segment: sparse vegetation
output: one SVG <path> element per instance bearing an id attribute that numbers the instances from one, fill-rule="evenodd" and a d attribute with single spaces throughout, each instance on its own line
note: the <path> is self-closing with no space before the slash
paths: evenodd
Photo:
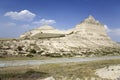
<path id="1" fill-rule="evenodd" d="M 8 80 L 35 80 L 39 78 L 42 78 L 40 79 L 45 78 L 50 76 L 48 73 L 40 72 L 32 70 L 29 70 L 21 73 L 13 73 L 15 72 L 12 73 L 0 74 L 0 79 L 5 80 L 3 79 Z"/>
<path id="2" fill-rule="evenodd" d="M 33 79 L 42 78 L 40 77 L 44 78 L 47 77 L 52 76 L 56 79 L 54 80 L 76 80 L 78 78 L 81 80 L 85 80 L 86 77 L 87 79 L 88 80 L 93 80 L 90 78 L 95 78 L 95 80 L 108 80 L 106 79 L 102 79 L 96 75 L 95 74 L 95 70 L 101 68 L 112 65 L 115 65 L 120 64 L 120 59 L 115 59 L 117 60 L 111 60 L 97 61 L 87 62 L 81 63 L 83 62 L 79 63 L 67 63 L 51 64 L 40 65 L 32 66 L 24 66 L 14 67 L 10 67 L 0 68 L 0 77 L 4 80 L 4 79 L 9 80 L 7 79 L 12 80 L 19 80 L 19 78 L 21 78 L 20 80 L 26 80 L 30 79 L 35 80 Z M 33 76 L 32 78 L 30 77 Z M 37 73 L 37 77 L 36 75 Z"/>
<path id="3" fill-rule="evenodd" d="M 36 50 L 35 49 L 32 49 L 31 48 L 30 53 L 35 54 L 36 52 Z"/>
<path id="4" fill-rule="evenodd" d="M 58 47 L 53 48 L 55 49 L 54 50 L 53 49 L 51 53 L 50 48 L 52 49 L 53 44 L 52 43 L 52 42 L 50 44 L 49 39 L 50 41 L 53 41 L 48 38 L 47 39 L 42 40 L 44 39 L 39 40 L 41 39 L 38 39 L 34 40 L 36 39 L 26 40 L 16 39 L 4 40 L 0 40 L 0 55 L 3 60 L 2 56 L 3 57 L 19 56 L 23 56 L 22 57 L 27 55 L 28 58 L 29 55 L 28 54 L 35 56 L 44 56 L 57 58 L 58 57 L 67 57 L 82 56 L 87 57 L 102 56 L 116 56 L 120 55 L 120 48 L 119 46 L 115 47 L 100 47 L 95 49 L 93 48 L 94 49 L 90 48 L 86 48 L 70 47 L 69 46 L 68 50 L 67 52 L 65 47 L 64 46 L 61 50 L 60 48 L 59 50 L 59 46 L 58 45 L 64 44 L 65 43 L 59 42 L 56 44 L 56 40 L 55 43 L 56 47 L 57 45 Z M 45 40 L 45 42 L 43 41 Z"/>
<path id="5" fill-rule="evenodd" d="M 37 52 L 37 54 L 41 55 L 44 51 L 42 49 L 41 51 Z"/>
<path id="6" fill-rule="evenodd" d="M 19 46 L 17 47 L 18 51 L 22 51 L 23 50 L 21 46 Z"/>
<path id="7" fill-rule="evenodd" d="M 50 53 L 52 54 L 47 54 L 44 56 L 55 57 L 63 57 L 63 56 L 57 53 Z"/>
<path id="8" fill-rule="evenodd" d="M 27 54 L 26 57 L 30 57 L 31 58 L 35 56 L 31 54 Z"/>
<path id="9" fill-rule="evenodd" d="M 16 55 L 18 56 L 9 56 L 11 57 L 1 56 L 0 59 L 1 61 L 8 60 L 44 60 L 48 59 L 48 60 L 53 58 L 45 56 L 41 56 L 37 55 L 39 56 L 36 56 L 29 54 L 25 56 L 18 55 L 20 56 Z M 34 57 L 29 57 L 32 56 Z"/>

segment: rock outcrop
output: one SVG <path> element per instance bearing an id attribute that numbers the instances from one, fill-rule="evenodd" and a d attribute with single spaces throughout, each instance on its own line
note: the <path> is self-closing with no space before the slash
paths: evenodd
<path id="1" fill-rule="evenodd" d="M 66 31 L 62 31 L 52 28 L 54 27 L 48 26 L 43 26 L 30 31 L 20 36 L 21 39 L 19 40 L 14 41 L 16 40 L 5 42 L 4 40 L 4 44 L 7 44 L 7 46 L 1 47 L 3 52 L 4 51 L 5 51 L 10 54 L 10 53 L 15 54 L 27 54 L 34 53 L 42 55 L 53 56 L 65 56 L 67 55 L 72 56 L 76 55 L 83 56 L 94 56 L 111 55 L 119 55 L 120 53 L 119 48 L 120 50 L 120 46 L 115 42 L 110 39 L 107 34 L 104 25 L 100 23 L 100 22 L 96 20 L 91 16 L 90 16 L 87 18 L 79 24 L 77 25 L 72 29 Z M 4 47 L 7 47 L 8 49 L 6 51 Z M 9 47 L 8 48 L 8 43 L 9 43 Z"/>
<path id="2" fill-rule="evenodd" d="M 120 65 L 110 65 L 112 66 L 107 66 L 103 68 L 97 69 L 95 73 L 95 74 L 101 78 L 111 80 L 119 80 L 120 78 Z"/>

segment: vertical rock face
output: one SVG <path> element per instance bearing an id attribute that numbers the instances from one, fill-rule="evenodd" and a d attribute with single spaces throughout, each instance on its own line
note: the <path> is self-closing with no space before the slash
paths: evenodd
<path id="1" fill-rule="evenodd" d="M 81 55 L 88 56 L 95 55 L 93 56 L 100 55 L 114 55 L 113 51 L 115 54 L 119 54 L 120 52 L 118 48 L 119 48 L 119 45 L 111 40 L 107 34 L 105 28 L 103 24 L 102 24 L 98 21 L 93 18 L 95 17 L 90 16 L 84 20 L 79 24 L 77 25 L 72 29 L 66 31 L 62 31 L 55 29 L 50 26 L 43 26 L 36 29 L 30 31 L 22 35 L 21 36 L 22 40 L 14 41 L 10 42 L 6 42 L 10 44 L 8 45 L 13 47 L 12 48 L 10 47 L 8 48 L 13 49 L 14 53 L 21 52 L 25 53 L 29 53 L 30 51 L 34 49 L 36 53 L 41 53 L 41 55 L 46 55 L 50 54 L 59 55 L 67 55 L 65 54 L 74 55 L 78 55 L 83 56 Z M 18 51 L 17 47 L 19 46 L 17 45 L 21 46 L 21 51 Z M 16 51 L 16 52 L 14 51 L 15 49 Z M 8 49 L 7 51 L 9 51 Z"/>

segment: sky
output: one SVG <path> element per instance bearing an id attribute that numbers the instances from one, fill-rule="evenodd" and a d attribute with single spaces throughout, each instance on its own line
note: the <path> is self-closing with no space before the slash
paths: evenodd
<path id="1" fill-rule="evenodd" d="M 112 40 L 120 42 L 120 0 L 0 0 L 0 38 L 16 38 L 27 31 L 28 31 L 37 27 L 39 27 L 45 24 L 53 26 L 53 27 L 62 30 L 66 30 L 75 27 L 75 25 L 79 24 L 79 23 L 90 15 L 94 16 L 94 18 L 98 20 L 103 24 L 104 24 L 107 30 L 107 34 L 111 37 Z"/>

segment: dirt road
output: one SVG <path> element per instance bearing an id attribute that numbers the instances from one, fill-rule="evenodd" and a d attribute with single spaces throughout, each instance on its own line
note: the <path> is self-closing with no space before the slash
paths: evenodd
<path id="1" fill-rule="evenodd" d="M 83 58 L 78 57 L 68 58 L 58 58 L 46 60 L 19 60 L 5 61 L 0 61 L 0 67 L 5 67 L 12 66 L 16 66 L 29 65 L 38 65 L 45 64 L 58 63 L 72 62 L 80 62 L 93 61 L 97 61 L 95 60 L 99 61 L 97 60 L 103 60 L 116 59 L 120 59 L 120 56 L 110 56 L 108 57 L 91 57 L 87 58 L 89 57 Z"/>

